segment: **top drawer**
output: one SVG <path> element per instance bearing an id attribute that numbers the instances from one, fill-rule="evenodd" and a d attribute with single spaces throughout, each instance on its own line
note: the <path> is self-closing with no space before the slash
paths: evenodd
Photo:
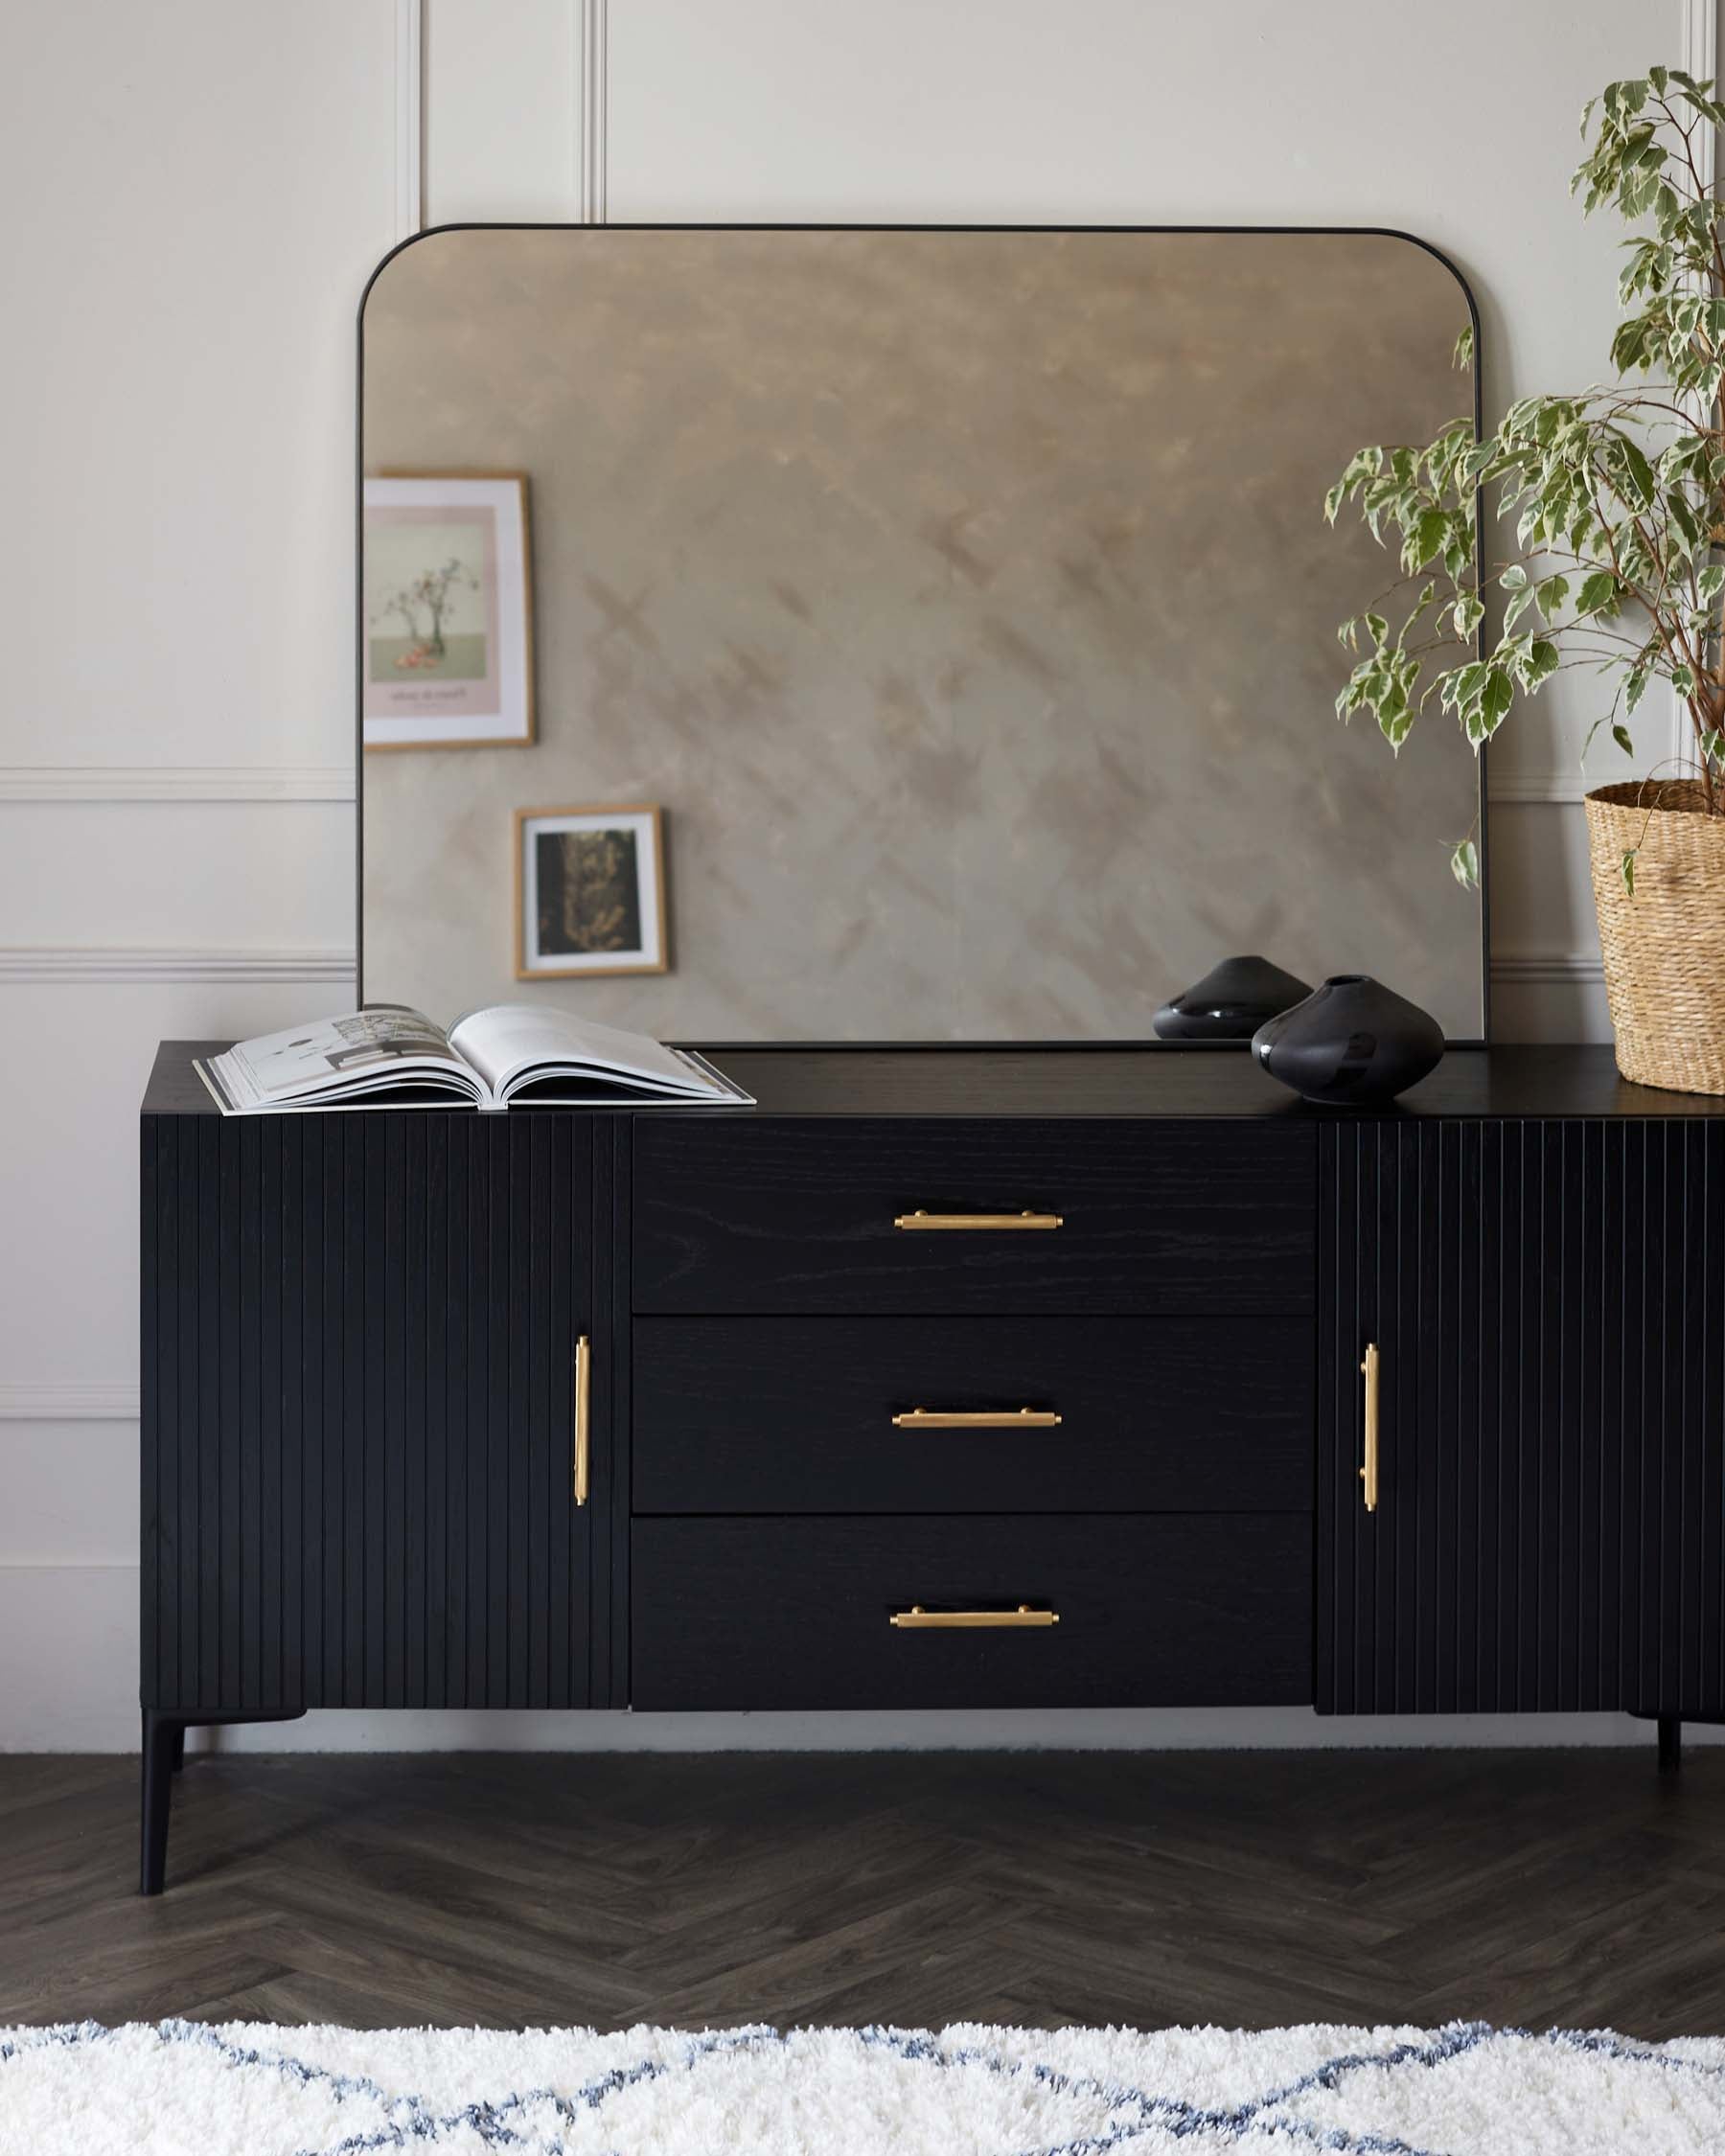
<path id="1" fill-rule="evenodd" d="M 1315 1129 L 1308 1121 L 762 1118 L 742 1115 L 637 1118 L 633 1204 L 632 1307 L 643 1312 L 790 1314 L 1027 1312 L 1307 1314 L 1314 1304 Z M 914 1216 L 999 1216 L 1000 1224 L 948 1227 L 896 1223 Z M 1011 1226 L 1028 1212 L 1059 1226 Z"/>

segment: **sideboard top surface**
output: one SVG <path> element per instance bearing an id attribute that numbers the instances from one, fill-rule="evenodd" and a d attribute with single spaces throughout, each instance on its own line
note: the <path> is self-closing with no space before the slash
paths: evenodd
<path id="1" fill-rule="evenodd" d="M 1120 1048 L 1063 1047 L 708 1048 L 716 1063 L 758 1098 L 756 1111 L 653 1110 L 655 1116 L 677 1113 L 806 1116 L 1091 1116 L 1281 1119 L 1318 1122 L 1370 1117 L 1523 1119 L 1725 1116 L 1725 1099 L 1634 1086 L 1621 1078 L 1608 1044 L 1453 1048 L 1436 1072 L 1389 1110 L 1343 1111 L 1309 1106 L 1285 1091 L 1238 1048 L 1152 1046 Z M 216 1114 L 215 1106 L 192 1067 L 194 1058 L 219 1053 L 228 1042 L 162 1042 L 141 1109 L 145 1114 Z"/>

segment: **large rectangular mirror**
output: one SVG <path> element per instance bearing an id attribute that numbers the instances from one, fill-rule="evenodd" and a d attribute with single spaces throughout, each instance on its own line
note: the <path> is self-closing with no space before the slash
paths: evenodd
<path id="1" fill-rule="evenodd" d="M 1431 1010 L 1454 1040 L 1484 1032 L 1482 901 L 1455 884 L 1446 855 L 1480 814 L 1480 767 L 1449 719 L 1431 714 L 1395 761 L 1377 732 L 1332 716 L 1347 662 L 1335 632 L 1395 575 L 1366 533 L 1324 526 L 1322 494 L 1357 445 L 1425 440 L 1475 398 L 1450 357 L 1471 304 L 1451 267 L 1407 237 L 1362 232 L 464 228 L 429 233 L 384 264 L 362 313 L 363 990 L 444 1016 L 502 998 L 558 999 L 594 1018 L 678 1040 L 1143 1040 L 1157 1006 L 1230 953 L 1260 952 L 1305 980 L 1367 971 Z"/>

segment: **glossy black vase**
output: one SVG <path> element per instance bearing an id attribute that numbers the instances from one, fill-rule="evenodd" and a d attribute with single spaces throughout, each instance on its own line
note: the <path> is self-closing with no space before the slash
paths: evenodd
<path id="1" fill-rule="evenodd" d="M 1365 975 L 1333 975 L 1301 1002 L 1264 1022 L 1254 1036 L 1253 1053 L 1268 1073 L 1310 1101 L 1333 1105 L 1384 1104 L 1426 1076 L 1441 1060 L 1445 1044 L 1440 1026 L 1426 1011 Z"/>
<path id="2" fill-rule="evenodd" d="M 1250 1041 L 1265 1021 L 1312 994 L 1309 985 L 1258 955 L 1246 955 L 1225 959 L 1199 981 L 1155 1012 L 1153 1026 L 1158 1037 L 1166 1040 Z"/>

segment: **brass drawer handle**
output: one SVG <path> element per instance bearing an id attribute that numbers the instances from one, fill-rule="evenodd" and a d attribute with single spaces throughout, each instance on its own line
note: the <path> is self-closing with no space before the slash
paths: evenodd
<path id="1" fill-rule="evenodd" d="M 894 1628 L 916 1629 L 1048 1628 L 1060 1622 L 1058 1612 L 1023 1605 L 1011 1610 L 932 1611 L 914 1604 L 909 1610 L 891 1613 L 888 1623 Z"/>
<path id="2" fill-rule="evenodd" d="M 591 1348 L 589 1337 L 583 1335 L 577 1341 L 575 1364 L 575 1448 L 573 1467 L 573 1493 L 575 1505 L 580 1508 L 587 1503 L 589 1470 L 590 1384 Z"/>
<path id="3" fill-rule="evenodd" d="M 920 1408 L 896 1413 L 891 1417 L 892 1427 L 905 1430 L 1050 1429 L 1061 1426 L 1062 1418 L 1058 1412 L 1026 1407 L 1016 1410 L 997 1411 L 930 1411 Z"/>
<path id="4" fill-rule="evenodd" d="M 985 1231 L 989 1230 L 1046 1231 L 1057 1229 L 1063 1226 L 1063 1217 L 1055 1213 L 1025 1210 L 1015 1213 L 937 1213 L 920 1209 L 895 1216 L 894 1227 L 902 1230 L 929 1231 L 936 1230 Z"/>
<path id="5" fill-rule="evenodd" d="M 1380 1351 L 1375 1343 L 1368 1343 L 1360 1367 L 1364 1380 L 1364 1463 L 1359 1470 L 1365 1508 L 1368 1512 L 1376 1512 L 1379 1496 L 1379 1384 Z"/>

